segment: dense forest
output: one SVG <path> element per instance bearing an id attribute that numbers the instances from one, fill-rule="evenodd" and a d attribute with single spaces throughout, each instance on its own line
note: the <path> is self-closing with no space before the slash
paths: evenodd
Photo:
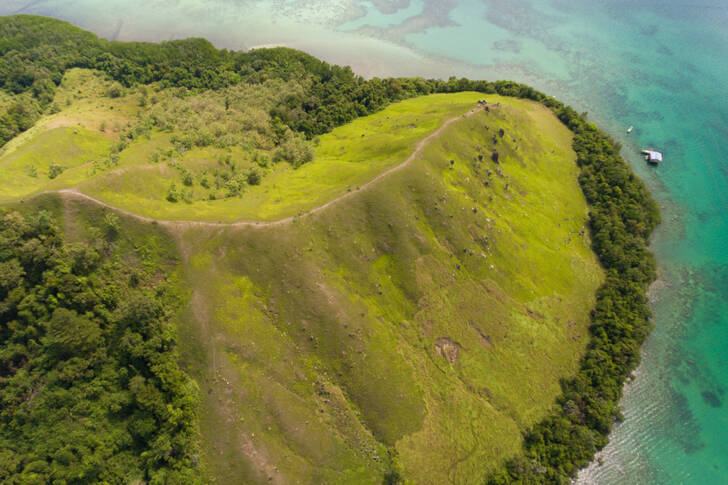
<path id="1" fill-rule="evenodd" d="M 11 100 L 0 114 L 0 146 L 27 128 L 52 107 L 53 94 L 66 69 L 76 67 L 96 69 L 125 86 L 158 82 L 165 86 L 183 88 L 192 93 L 235 85 L 258 84 L 270 79 L 301 79 L 306 89 L 283 99 L 271 111 L 272 125 L 283 124 L 309 138 L 405 98 L 439 92 L 477 91 L 531 99 L 548 107 L 573 131 L 582 188 L 590 206 L 590 225 L 593 247 L 608 275 L 592 313 L 591 340 L 577 375 L 562 384 L 563 392 L 551 415 L 525 433 L 523 456 L 512 458 L 487 483 L 565 483 L 605 445 L 612 424 L 620 415 L 617 405 L 624 381 L 639 362 L 640 347 L 650 329 L 646 290 L 655 277 L 655 263 L 648 249 L 648 238 L 660 219 L 656 203 L 619 154 L 620 146 L 571 108 L 527 86 L 507 81 L 396 79 L 362 79 L 349 69 L 330 65 L 298 51 L 283 48 L 255 50 L 247 53 L 218 50 L 205 40 L 193 39 L 158 44 L 109 42 L 59 21 L 27 16 L 0 18 L 0 87 Z M 2 348 L 0 386 L 3 401 L 0 462 L 0 476 L 28 473 L 44 474 L 54 464 L 69 473 L 83 469 L 85 475 L 143 470 L 146 477 L 153 477 L 165 470 L 187 471 L 191 398 L 168 350 L 174 341 L 164 328 L 164 309 L 141 288 L 127 288 L 147 311 L 138 315 L 116 294 L 108 294 L 109 262 L 98 249 L 74 249 L 63 244 L 51 219 L 46 215 L 28 219 L 11 213 L 3 219 L 1 246 Z M 77 426 L 76 414 L 68 406 L 83 406 L 87 394 L 108 411 L 97 414 L 92 403 L 85 410 L 94 426 L 121 430 L 89 460 L 81 449 L 65 449 L 56 437 L 72 430 L 55 430 L 55 426 Z M 110 348 L 108 343 L 123 336 L 130 345 Z M 79 331 L 69 336 L 58 329 L 69 324 Z M 61 292 L 57 282 L 65 277 L 70 285 Z M 141 333 L 140 321 L 148 323 L 149 334 Z M 99 459 L 117 465 L 102 469 Z M 40 405 L 52 412 L 36 415 Z M 120 420 L 136 424 L 120 427 Z M 101 393 L 106 385 L 115 392 Z M 116 410 L 111 422 L 108 409 Z"/>
<path id="2" fill-rule="evenodd" d="M 0 217 L 0 479 L 5 484 L 51 483 L 193 483 L 195 454 L 194 427 L 197 393 L 193 382 L 178 368 L 174 332 L 167 320 L 181 301 L 164 274 L 152 238 L 133 251 L 123 236 L 119 218 L 109 213 L 88 228 L 88 242 L 69 242 L 60 229 L 57 217 L 43 209 L 30 215 L 6 210 Z"/>
<path id="3" fill-rule="evenodd" d="M 247 52 L 217 50 L 205 39 L 191 39 L 158 43 L 138 43 L 110 42 L 68 24 L 51 19 L 29 16 L 0 17 L 0 89 L 15 96 L 15 102 L 9 104 L 1 115 L 0 146 L 19 133 L 30 127 L 45 110 L 52 110 L 53 93 L 67 69 L 79 67 L 99 70 L 125 86 L 158 82 L 164 87 L 183 87 L 191 93 L 241 84 L 259 84 L 272 79 L 297 79 L 307 87 L 303 93 L 289 95 L 271 110 L 272 117 L 310 138 L 354 119 L 380 110 L 392 102 L 410 97 L 438 92 L 456 92 L 470 90 L 493 92 L 494 83 L 453 78 L 448 81 L 403 78 L 366 80 L 354 74 L 350 68 L 330 65 L 302 52 L 286 48 L 260 49 Z"/>

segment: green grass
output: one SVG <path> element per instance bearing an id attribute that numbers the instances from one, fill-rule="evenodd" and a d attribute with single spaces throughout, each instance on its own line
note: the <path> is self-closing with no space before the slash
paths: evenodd
<path id="1" fill-rule="evenodd" d="M 42 132 L 32 138 L 32 143 L 24 144 L 0 160 L 0 200 L 7 201 L 30 195 L 37 192 L 73 186 L 86 180 L 90 175 L 95 160 L 101 163 L 108 156 L 112 141 L 79 125 L 78 127 L 56 128 Z M 49 173 L 50 166 L 54 163 L 64 168 L 61 174 L 51 180 Z"/>
<path id="2" fill-rule="evenodd" d="M 306 483 L 380 483 L 391 453 L 411 483 L 480 483 L 486 472 L 521 450 L 521 432 L 546 414 L 560 391 L 558 380 L 575 372 L 587 341 L 590 310 L 603 275 L 584 232 L 587 207 L 580 190 L 568 130 L 539 105 L 511 99 L 500 107 L 454 124 L 428 146 L 419 160 L 338 204 L 284 226 L 221 230 L 192 229 L 182 234 L 182 249 L 190 257 L 189 273 L 202 317 L 188 321 L 205 353 L 209 370 L 203 386 L 209 393 L 204 406 L 203 445 L 212 476 L 227 484 L 242 476 L 253 482 L 271 478 Z M 493 134 L 497 135 L 500 166 L 490 161 Z M 455 360 L 440 352 L 443 345 L 458 349 Z M 322 140 L 321 146 L 335 146 L 333 141 Z"/>
<path id="3" fill-rule="evenodd" d="M 44 116 L 30 129 L 12 140 L 0 150 L 0 202 L 13 201 L 42 192 L 74 187 L 114 168 L 108 162 L 112 146 L 137 114 L 137 97 L 132 94 L 114 99 L 106 98 L 106 92 L 111 85 L 98 73 L 81 69 L 73 69 L 67 73 L 55 96 L 54 104 L 60 108 L 60 112 Z M 52 163 L 60 165 L 64 170 L 59 176 L 50 179 L 49 168 Z"/>
<path id="4" fill-rule="evenodd" d="M 171 149 L 171 134 L 155 131 L 149 138 L 141 137 L 120 153 L 119 166 L 106 164 L 113 142 L 127 126 L 132 126 L 132 117 L 145 111 L 137 105 L 140 95 L 128 92 L 125 97 L 112 99 L 105 97 L 110 84 L 91 71 L 73 70 L 66 77 L 56 97 L 56 104 L 64 107 L 60 113 L 42 118 L 36 127 L 11 142 L 0 157 L 0 163 L 7 182 L 0 193 L 0 200 L 13 200 L 44 191 L 73 187 L 114 206 L 151 218 L 231 222 L 240 220 L 261 221 L 277 220 L 307 211 L 365 183 L 386 169 L 402 162 L 413 152 L 417 143 L 449 119 L 470 110 L 482 95 L 475 93 L 427 96 L 396 103 L 384 111 L 338 128 L 317 140 L 315 161 L 294 170 L 288 163 L 278 163 L 268 169 L 257 169 L 265 176 L 259 186 L 247 186 L 242 196 L 223 199 L 217 190 L 218 200 L 207 200 L 212 191 L 199 185 L 203 170 L 213 171 L 219 158 L 230 157 L 244 170 L 256 167 L 252 160 L 253 152 L 248 148 L 197 148 L 180 155 L 175 153 L 171 160 L 194 173 L 195 185 L 186 189 L 188 202 L 169 202 L 167 195 L 172 181 L 180 188 L 183 180 L 180 171 L 169 168 L 169 160 L 153 163 L 152 154 Z M 75 168 L 73 172 L 52 180 L 45 176 L 49 165 L 57 157 L 61 165 Z M 66 146 L 58 157 L 52 148 L 56 143 Z M 510 103 L 514 100 L 492 96 L 493 100 Z M 76 139 L 68 135 L 70 130 L 83 136 Z M 33 178 L 31 166 L 39 176 Z"/>

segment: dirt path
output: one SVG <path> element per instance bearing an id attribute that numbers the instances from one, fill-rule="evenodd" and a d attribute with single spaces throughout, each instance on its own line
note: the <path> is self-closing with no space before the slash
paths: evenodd
<path id="1" fill-rule="evenodd" d="M 303 215 L 312 215 L 324 210 L 330 206 L 354 195 L 359 191 L 366 189 L 385 177 L 396 171 L 400 170 L 409 165 L 422 151 L 431 140 L 437 137 L 451 124 L 461 119 L 472 116 L 483 109 L 485 105 L 479 105 L 466 113 L 447 120 L 436 130 L 418 142 L 414 150 L 406 160 L 382 172 L 372 179 L 351 192 L 344 193 L 321 205 L 295 216 L 290 216 L 274 221 L 242 221 L 227 223 L 200 221 L 169 220 L 149 218 L 114 206 L 81 192 L 74 188 L 51 191 L 46 193 L 58 193 L 64 196 L 73 197 L 87 200 L 127 216 L 146 222 L 155 222 L 168 228 L 183 229 L 198 227 L 210 227 L 214 228 L 233 227 L 268 227 L 286 224 Z"/>

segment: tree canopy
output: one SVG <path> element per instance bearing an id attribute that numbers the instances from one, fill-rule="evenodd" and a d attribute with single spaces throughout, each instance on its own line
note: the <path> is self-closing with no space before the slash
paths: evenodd
<path id="1" fill-rule="evenodd" d="M 128 483 L 136 479 L 148 483 L 190 483 L 196 481 L 194 431 L 197 392 L 194 384 L 178 367 L 173 330 L 167 322 L 174 305 L 166 284 L 150 285 L 151 275 L 134 273 L 134 278 L 119 268 L 122 256 L 113 240 L 117 235 L 109 226 L 115 216 L 105 221 L 106 231 L 95 243 L 68 243 L 62 236 L 54 216 L 44 211 L 26 217 L 14 211 L 0 216 L 0 430 L 0 480 L 4 483 Z"/>

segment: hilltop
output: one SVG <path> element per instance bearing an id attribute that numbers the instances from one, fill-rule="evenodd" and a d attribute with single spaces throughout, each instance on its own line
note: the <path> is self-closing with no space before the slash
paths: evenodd
<path id="1" fill-rule="evenodd" d="M 18 397 L 11 405 L 33 415 L 47 407 L 62 414 L 64 405 L 52 399 L 60 383 L 46 378 L 54 373 L 33 361 L 65 366 L 46 336 L 61 307 L 94 320 L 101 330 L 79 323 L 90 337 L 67 352 L 98 347 L 126 326 L 121 295 L 143 294 L 162 305 L 156 317 L 167 343 L 151 348 L 155 333 L 128 340 L 131 354 L 144 347 L 150 364 L 137 364 L 123 353 L 108 353 L 121 376 L 105 383 L 124 397 L 116 408 L 87 393 L 90 408 L 73 410 L 117 438 L 115 444 L 59 457 L 50 444 L 45 459 L 23 448 L 39 436 L 13 424 L 0 437 L 12 452 L 0 457 L 0 474 L 17 478 L 63 472 L 69 480 L 80 468 L 72 463 L 83 454 L 120 458 L 114 475 L 89 465 L 83 474 L 101 479 L 179 480 L 224 483 L 458 483 L 507 482 L 527 475 L 543 481 L 564 480 L 603 443 L 614 415 L 621 379 L 635 364 L 646 321 L 642 300 L 629 296 L 604 324 L 600 318 L 613 299 L 610 288 L 633 278 L 632 290 L 642 293 L 653 272 L 644 244 L 657 219 L 643 186 L 620 160 L 612 142 L 566 106 L 527 87 L 507 82 L 408 79 L 367 81 L 298 52 L 282 49 L 236 53 L 218 51 L 201 39 L 159 45 L 110 43 L 59 22 L 23 16 L 4 19 L 10 33 L 3 48 L 1 109 L 17 124 L 0 153 L 0 203 L 27 218 L 8 211 L 1 230 L 22 232 L 28 240 L 54 238 L 61 261 L 82 246 L 95 251 L 94 264 L 56 266 L 100 296 L 109 284 L 116 294 L 90 307 L 46 277 L 32 282 L 55 299 L 30 322 L 46 344 L 38 347 L 24 336 L 16 353 L 5 355 L 1 386 L 27 386 L 43 398 L 33 401 Z M 626 346 L 614 367 L 593 363 L 601 345 Z M 0 262 L 32 269 L 15 237 Z M 63 384 L 74 394 L 96 375 L 90 371 Z M 51 41 L 58 35 L 77 47 L 62 56 Z M 621 314 L 630 311 L 635 333 L 624 333 Z M 620 339 L 600 340 L 611 324 L 619 327 Z M 29 80 L 6 66 L 34 67 Z M 3 327 L 4 338 L 20 338 L 15 324 Z M 569 450 L 554 461 L 554 438 Z M 612 394 L 596 408 L 592 396 Z M 157 436 L 149 434 L 150 418 L 158 423 Z M 591 374 L 591 384 L 572 387 Z M 533 438 L 546 429 L 552 438 Z"/>
<path id="2" fill-rule="evenodd" d="M 195 289 L 196 342 L 207 343 L 208 389 L 205 415 L 210 422 L 204 447 L 222 454 L 209 457 L 231 478 L 248 473 L 261 479 L 254 458 L 239 450 L 254 447 L 258 459 L 278 468 L 264 470 L 281 483 L 291 480 L 378 483 L 392 460 L 403 476 L 417 483 L 475 483 L 506 456 L 518 453 L 522 431 L 545 415 L 559 391 L 558 379 L 575 371 L 587 339 L 588 315 L 603 276 L 584 233 L 586 207 L 577 185 L 573 154 L 537 131 L 559 128 L 536 107 L 511 101 L 508 105 L 455 122 L 432 140 L 412 163 L 325 210 L 279 226 L 208 230 L 197 225 L 182 237 L 183 251 L 190 256 L 190 278 Z M 491 160 L 493 136 L 499 138 L 500 163 Z M 568 133 L 561 127 L 561 141 L 568 140 Z M 510 138 L 497 136 L 502 127 Z"/>

